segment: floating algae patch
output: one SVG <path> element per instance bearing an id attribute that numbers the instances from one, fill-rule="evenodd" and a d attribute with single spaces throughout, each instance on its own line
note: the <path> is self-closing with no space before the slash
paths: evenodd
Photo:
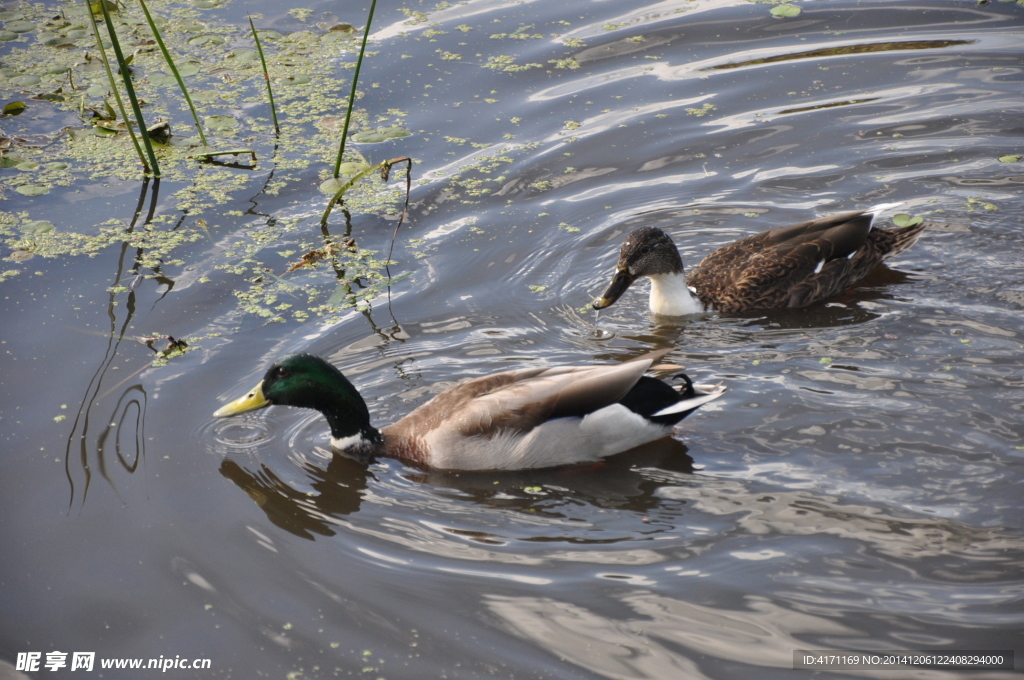
<path id="1" fill-rule="evenodd" d="M 131 46 L 129 71 L 139 97 L 145 101 L 146 126 L 166 123 L 164 143 L 155 145 L 161 171 L 160 210 L 150 222 L 129 226 L 130 213 L 98 224 L 82 224 L 83 209 L 65 222 L 53 216 L 53 207 L 68 199 L 102 198 L 103 187 L 141 187 L 142 167 L 127 134 L 127 124 L 116 116 L 105 70 L 99 57 L 85 4 L 27 5 L 1 13 L 0 102 L 29 102 L 17 118 L 18 131 L 0 153 L 0 199 L 11 207 L 0 211 L 0 283 L 17 275 L 28 259 L 93 256 L 112 246 L 128 245 L 138 251 L 137 266 L 143 277 L 175 277 L 175 268 L 196 268 L 192 259 L 206 255 L 199 241 L 233 238 L 220 223 L 239 227 L 238 217 L 251 209 L 253 194 L 276 194 L 295 184 L 316 213 L 325 199 L 309 185 L 309 167 L 322 166 L 321 180 L 329 176 L 341 127 L 327 123 L 346 107 L 358 42 L 349 24 L 286 33 L 258 30 L 271 65 L 271 79 L 288 84 L 274 92 L 282 130 L 275 135 L 261 69 L 249 27 L 223 23 L 205 10 L 217 3 L 194 2 L 190 5 L 154 0 L 148 3 L 156 25 L 185 82 L 211 144 L 202 148 L 183 96 L 137 4 L 118 5 L 112 19 L 121 44 Z M 374 298 L 387 284 L 383 263 L 371 251 L 326 244 L 315 222 L 270 215 L 244 226 L 237 245 L 220 257 L 214 268 L 236 277 L 240 310 L 272 320 L 325 318 Z M 344 196 L 348 212 L 398 211 L 403 192 L 400 172 L 387 186 L 375 178 L 360 182 Z M 356 109 L 348 132 L 395 140 L 412 133 L 399 124 L 404 113 L 395 110 L 373 118 Z M 303 252 L 331 246 L 330 256 L 290 273 L 277 251 Z M 351 145 L 346 153 L 347 168 L 367 166 L 367 160 Z M 216 156 L 217 150 L 247 151 L 249 146 L 254 157 Z M 105 26 L 100 25 L 101 39 L 109 47 Z M 36 214 L 47 207 L 47 221 Z"/>

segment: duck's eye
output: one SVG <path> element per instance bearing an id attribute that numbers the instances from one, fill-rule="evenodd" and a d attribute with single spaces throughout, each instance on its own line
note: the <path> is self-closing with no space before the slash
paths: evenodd
<path id="1" fill-rule="evenodd" d="M 276 368 L 275 374 L 277 378 L 287 378 L 290 373 L 288 369 L 280 366 Z"/>

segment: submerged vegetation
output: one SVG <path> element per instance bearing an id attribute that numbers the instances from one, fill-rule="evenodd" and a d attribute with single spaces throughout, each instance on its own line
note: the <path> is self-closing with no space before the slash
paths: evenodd
<path id="1" fill-rule="evenodd" d="M 371 144 L 410 135 L 401 123 L 405 113 L 395 110 L 373 117 L 353 107 L 357 84 L 350 70 L 361 47 L 357 31 L 349 24 L 322 25 L 288 34 L 258 28 L 259 15 L 248 28 L 219 23 L 203 12 L 218 3 L 199 1 L 187 7 L 159 0 L 123 6 L 105 0 L 100 4 L 61 3 L 57 9 L 34 4 L 0 10 L 4 51 L 0 61 L 0 90 L 7 105 L 0 143 L 3 190 L 38 198 L 17 212 L 0 211 L 0 238 L 10 251 L 0 281 L 19 275 L 32 257 L 93 256 L 113 245 L 136 249 L 129 275 L 146 278 L 162 278 L 165 266 L 185 267 L 189 258 L 217 243 L 217 260 L 206 267 L 240 279 L 235 287 L 241 310 L 269 320 L 334 318 L 338 312 L 377 296 L 389 280 L 376 253 L 358 248 L 348 234 L 350 212 L 399 212 L 404 187 L 389 187 L 377 181 L 350 182 L 345 193 L 345 233 L 333 236 L 306 207 L 279 198 L 289 185 L 314 185 L 346 170 L 355 175 L 372 165 L 362 154 L 338 142 L 349 131 L 354 143 Z M 142 172 L 137 156 L 159 181 L 142 183 L 134 218 L 127 202 L 122 215 L 106 213 L 90 225 L 87 217 L 59 207 L 64 196 L 119 185 L 114 194 L 131 193 Z M 126 114 L 117 93 L 126 87 L 135 112 Z M 167 188 L 157 209 L 139 221 L 141 206 L 148 200 L 153 207 Z M 132 138 L 137 133 L 152 148 L 144 154 Z M 276 205 L 263 214 L 255 209 L 262 202 Z M 249 212 L 230 209 L 241 198 Z M 302 252 L 321 253 L 321 257 L 299 259 Z M 116 60 L 104 51 L 121 46 Z"/>

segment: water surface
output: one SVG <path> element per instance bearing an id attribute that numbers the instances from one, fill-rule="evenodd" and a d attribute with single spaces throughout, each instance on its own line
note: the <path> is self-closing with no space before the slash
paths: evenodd
<path id="1" fill-rule="evenodd" d="M 95 257 L 34 258 L 24 273 L 0 284 L 2 387 L 0 658 L 13 663 L 19 652 L 95 651 L 98 658 L 180 656 L 212 659 L 209 672 L 169 671 L 181 677 L 553 678 L 792 678 L 793 650 L 1024 649 L 1022 355 L 1024 164 L 997 160 L 1022 151 L 1021 60 L 1024 8 L 1016 2 L 807 2 L 795 19 L 773 20 L 767 5 L 708 1 L 511 3 L 472 0 L 440 9 L 424 3 L 425 22 L 382 5 L 359 104 L 371 112 L 402 109 L 413 135 L 367 149 L 376 159 L 404 154 L 416 159 L 412 210 L 395 247 L 396 270 L 409 274 L 385 296 L 327 326 L 293 319 L 273 324 L 238 309 L 239 278 L 216 268 L 218 248 L 275 217 L 316 216 L 324 206 L 315 175 L 275 196 L 260 193 L 265 173 L 225 208 L 218 232 L 190 247 L 188 261 L 121 292 L 133 251 L 112 246 Z M 209 415 L 225 400 L 252 386 L 276 356 L 298 350 L 327 355 L 353 379 L 380 425 L 398 418 L 460 377 L 531 365 L 620 361 L 663 346 L 699 382 L 726 382 L 729 393 L 684 422 L 676 437 L 593 468 L 506 474 L 434 474 L 385 459 L 366 464 L 330 455 L 326 423 L 315 413 L 279 408 L 220 422 Z M 740 236 L 826 214 L 892 201 L 934 223 L 916 245 L 841 297 L 806 310 L 677 321 L 649 316 L 643 285 L 598 317 L 585 306 L 607 283 L 623 234 L 638 226 L 660 226 L 674 236 L 688 264 Z M 70 189 L 47 197 L 54 215 L 132 214 L 141 185 L 130 181 L 78 196 Z M 154 369 L 151 350 L 130 338 L 153 333 L 203 337 L 196 350 Z M 387 251 L 395 220 L 377 213 L 352 215 L 352 236 L 365 248 Z M 313 24 L 338 7 L 319 3 L 307 24 L 275 7 L 264 8 L 264 24 L 286 33 Z M 541 67 L 509 71 L 481 67 L 497 56 Z M 478 154 L 507 156 L 489 173 L 470 167 Z M 5 210 L 39 209 L 31 200 L 8 192 Z M 918 671 L 914 678 L 952 678 L 956 671 Z M 241 6 L 215 10 L 241 25 Z M 361 25 L 363 7 L 340 19 Z"/>

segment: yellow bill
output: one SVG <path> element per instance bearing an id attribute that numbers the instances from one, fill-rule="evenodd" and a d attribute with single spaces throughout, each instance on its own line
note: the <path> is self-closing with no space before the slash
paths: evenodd
<path id="1" fill-rule="evenodd" d="M 225 417 L 237 415 L 258 409 L 270 405 L 263 392 L 263 380 L 255 388 L 244 396 L 223 406 L 212 414 L 215 417 Z"/>

